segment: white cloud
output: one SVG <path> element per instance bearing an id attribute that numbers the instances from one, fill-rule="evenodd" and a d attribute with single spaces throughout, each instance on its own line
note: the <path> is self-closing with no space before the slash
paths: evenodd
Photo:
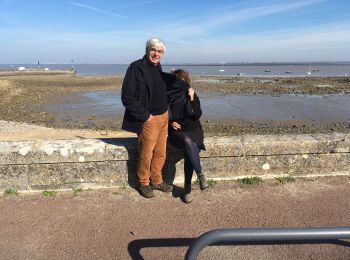
<path id="1" fill-rule="evenodd" d="M 341 22 L 301 29 L 292 29 L 280 31 L 270 31 L 245 35 L 228 35 L 213 39 L 202 37 L 195 41 L 189 41 L 178 39 L 173 35 L 171 39 L 159 34 L 167 44 L 167 51 L 163 59 L 164 62 L 218 62 L 222 61 L 229 62 L 260 61 L 305 61 L 322 60 L 326 61 L 345 60 L 350 60 L 350 20 Z M 19 63 L 32 58 L 33 62 L 37 60 L 54 60 L 58 63 L 68 61 L 72 58 L 77 62 L 107 62 L 128 63 L 144 55 L 145 41 L 154 35 L 144 30 L 134 31 L 113 31 L 94 33 L 80 33 L 74 32 L 70 33 L 46 31 L 30 30 L 24 28 L 19 30 L 5 31 L 1 32 L 5 39 L 11 38 L 13 45 L 4 47 L 5 42 L 0 43 L 0 55 L 3 61 L 13 62 L 14 58 Z"/>
<path id="2" fill-rule="evenodd" d="M 106 14 L 114 16 L 120 18 L 125 18 L 125 16 L 120 14 L 112 13 L 108 11 L 100 9 L 90 6 L 80 3 L 74 2 L 69 2 L 69 4 L 70 4 L 87 9 L 92 11 Z"/>
<path id="3" fill-rule="evenodd" d="M 128 63 L 144 54 L 145 41 L 150 37 L 157 36 L 165 40 L 167 47 L 167 51 L 163 59 L 164 62 L 212 62 L 271 61 L 350 60 L 350 20 L 342 21 L 337 23 L 298 28 L 290 28 L 251 33 L 232 34 L 228 33 L 213 36 L 215 31 L 223 25 L 239 24 L 242 19 L 254 19 L 258 17 L 283 12 L 313 4 L 320 1 L 305 1 L 301 2 L 279 5 L 275 5 L 232 11 L 232 9 L 219 10 L 221 19 L 216 19 L 215 15 L 191 17 L 190 19 L 178 19 L 176 23 L 172 22 L 154 23 L 158 26 L 151 26 L 145 23 L 134 29 L 95 32 L 63 31 L 34 27 L 0 28 L 0 56 L 3 62 L 12 62 L 16 60 L 20 63 L 33 57 L 34 63 L 37 59 L 64 62 L 72 58 L 77 62 L 107 62 Z M 82 8 L 95 8 L 86 6 Z M 172 17 L 171 22 L 177 17 Z M 75 2 L 70 3 L 80 4 Z"/>
<path id="4" fill-rule="evenodd" d="M 345 22 L 312 27 L 299 30 L 271 31 L 246 35 L 225 36 L 220 38 L 212 39 L 203 39 L 200 41 L 181 45 L 175 43 L 169 50 L 170 60 L 182 58 L 186 62 L 198 62 L 202 61 L 211 62 L 217 62 L 223 60 L 227 62 L 256 61 L 299 61 L 322 60 L 328 61 L 345 60 L 350 60 L 350 21 L 343 21 Z"/>
<path id="5" fill-rule="evenodd" d="M 130 7 L 134 7 L 148 4 L 156 2 L 158 2 L 161 0 L 149 0 L 147 1 L 142 1 L 136 2 L 138 1 L 131 3 L 129 3 L 125 5 L 121 5 L 117 6 L 117 9 L 122 9 Z"/>
<path id="6" fill-rule="evenodd" d="M 179 39 L 189 39 L 207 35 L 213 33 L 218 29 L 220 29 L 224 26 L 234 26 L 239 25 L 240 22 L 255 19 L 266 16 L 282 13 L 312 5 L 319 3 L 321 0 L 310 0 L 308 1 L 302 1 L 289 3 L 270 5 L 263 5 L 258 7 L 244 8 L 238 10 L 233 7 L 227 7 L 227 8 L 215 11 L 209 14 L 197 16 L 189 16 L 190 18 L 179 19 L 174 23 L 168 23 L 160 26 L 156 29 L 160 34 L 164 34 L 171 38 L 175 35 Z"/>

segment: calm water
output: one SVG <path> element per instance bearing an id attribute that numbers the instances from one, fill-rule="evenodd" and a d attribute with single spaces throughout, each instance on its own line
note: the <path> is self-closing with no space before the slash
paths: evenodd
<path id="1" fill-rule="evenodd" d="M 169 72 L 173 69 L 179 68 L 184 69 L 195 75 L 210 75 L 237 76 L 240 72 L 247 76 L 306 76 L 305 72 L 311 71 L 311 76 L 350 76 L 350 65 L 346 64 L 338 65 L 305 65 L 274 65 L 245 65 L 223 66 L 219 65 L 215 66 L 209 66 L 205 65 L 201 66 L 177 65 L 163 65 L 163 71 Z M 83 75 L 124 75 L 128 66 L 129 65 L 107 64 L 74 64 L 78 74 Z M 20 66 L 24 66 L 27 68 L 37 68 L 37 64 L 17 64 L 13 65 L 7 64 L 0 64 L 0 70 L 7 70 L 14 69 Z M 42 67 L 47 67 L 50 69 L 59 69 L 70 70 L 72 66 L 71 64 L 41 64 Z M 220 72 L 221 68 L 225 71 Z"/>
<path id="2" fill-rule="evenodd" d="M 323 96 L 307 95 L 283 95 L 279 96 L 247 95 L 233 95 L 221 96 L 213 92 L 198 93 L 200 97 L 203 111 L 203 120 L 208 120 L 212 121 L 228 119 L 257 120 L 309 120 L 320 121 L 325 120 L 330 121 L 337 120 L 350 122 L 350 95 L 327 95 Z M 95 92 L 86 93 L 74 95 L 80 95 L 78 99 L 74 96 L 67 96 L 61 103 L 51 104 L 47 104 L 41 107 L 42 110 L 61 115 L 68 118 L 72 118 L 78 115 L 88 116 L 94 114 L 99 117 L 122 117 L 124 110 L 121 100 L 119 91 L 97 91 Z M 75 100 L 74 102 L 69 100 Z"/>

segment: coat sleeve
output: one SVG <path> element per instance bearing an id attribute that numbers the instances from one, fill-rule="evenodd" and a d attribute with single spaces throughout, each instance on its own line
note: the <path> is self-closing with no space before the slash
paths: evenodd
<path id="1" fill-rule="evenodd" d="M 190 107 L 191 111 L 188 111 L 190 116 L 195 118 L 198 119 L 201 117 L 202 113 L 201 104 L 200 106 L 200 101 L 196 93 L 194 95 L 194 99 L 193 101 L 189 101 L 190 105 Z"/>
<path id="2" fill-rule="evenodd" d="M 139 87 L 140 82 L 138 79 L 138 73 L 137 68 L 130 66 L 127 71 L 123 81 L 122 90 L 121 96 L 122 102 L 127 111 L 136 119 L 145 122 L 149 118 L 150 114 L 145 107 L 141 100 L 143 98 L 140 94 L 140 85 Z"/>

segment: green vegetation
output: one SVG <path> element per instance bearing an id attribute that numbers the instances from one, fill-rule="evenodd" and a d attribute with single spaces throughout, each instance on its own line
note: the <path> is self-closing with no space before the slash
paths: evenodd
<path id="1" fill-rule="evenodd" d="M 207 179 L 207 184 L 208 182 L 209 187 L 212 187 L 216 185 L 217 183 L 217 181 L 213 179 Z M 192 183 L 195 185 L 199 185 L 199 180 L 197 179 Z"/>
<path id="2" fill-rule="evenodd" d="M 74 188 L 73 191 L 74 195 L 78 195 L 77 194 L 84 191 L 84 189 L 82 188 Z"/>
<path id="3" fill-rule="evenodd" d="M 123 182 L 120 186 L 120 189 L 124 190 L 128 188 L 128 186 L 127 182 Z"/>
<path id="4" fill-rule="evenodd" d="M 216 185 L 217 183 L 217 181 L 212 179 L 208 179 L 207 182 L 210 188 L 211 187 L 212 187 Z"/>
<path id="5" fill-rule="evenodd" d="M 257 185 L 261 183 L 262 182 L 263 182 L 262 178 L 257 176 L 253 176 L 255 177 L 246 177 L 242 179 L 238 179 L 238 182 L 242 184 L 249 185 Z"/>
<path id="6" fill-rule="evenodd" d="M 55 196 L 57 193 L 57 191 L 49 190 L 44 190 L 43 192 L 42 190 L 42 195 L 46 197 L 48 197 Z"/>
<path id="7" fill-rule="evenodd" d="M 283 184 L 291 182 L 295 182 L 295 178 L 290 176 L 283 176 L 275 178 L 276 180 L 279 184 Z"/>
<path id="8" fill-rule="evenodd" d="M 7 188 L 4 192 L 4 195 L 7 196 L 16 196 L 18 195 L 18 191 L 16 187 L 9 187 L 11 188 Z"/>

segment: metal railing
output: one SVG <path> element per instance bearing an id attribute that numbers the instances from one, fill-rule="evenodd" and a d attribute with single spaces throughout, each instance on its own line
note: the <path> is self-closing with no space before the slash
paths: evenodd
<path id="1" fill-rule="evenodd" d="M 321 227 L 317 228 L 260 228 L 262 229 L 254 228 L 221 229 L 207 232 L 197 237 L 186 252 L 185 260 L 195 260 L 201 250 L 205 247 L 212 244 L 220 242 L 291 242 L 300 241 L 320 243 L 320 241 L 325 241 L 341 239 L 350 239 L 350 227 Z"/>

